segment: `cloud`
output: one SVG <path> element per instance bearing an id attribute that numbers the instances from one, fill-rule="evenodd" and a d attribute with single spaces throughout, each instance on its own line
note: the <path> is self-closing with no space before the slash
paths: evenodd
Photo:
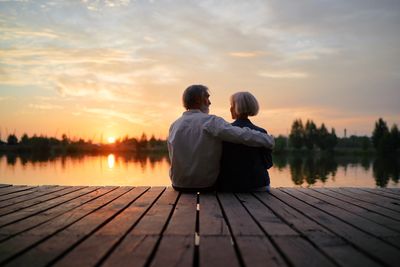
<path id="1" fill-rule="evenodd" d="M 27 48 L 23 49 L 0 49 L 0 62 L 8 67 L 0 68 L 0 84 L 17 86 L 24 85 L 37 85 L 47 88 L 53 88 L 63 96 L 80 97 L 91 97 L 95 99 L 132 103 L 134 98 L 140 97 L 142 89 L 151 85 L 163 85 L 177 82 L 180 78 L 179 72 L 173 67 L 168 67 L 155 60 L 140 57 L 136 57 L 132 51 L 119 49 L 105 49 L 101 48 L 91 49 L 49 48 L 32 49 Z"/>
<path id="2" fill-rule="evenodd" d="M 57 110 L 64 109 L 64 107 L 59 105 L 47 104 L 30 104 L 29 107 L 34 109 L 45 110 Z"/>
<path id="3" fill-rule="evenodd" d="M 264 52 L 260 52 L 256 51 L 255 52 L 249 51 L 238 51 L 236 52 L 230 52 L 229 55 L 233 57 L 245 58 L 249 58 L 261 56 L 265 54 Z"/>
<path id="4" fill-rule="evenodd" d="M 147 124 L 143 117 L 142 116 L 138 116 L 138 114 L 132 114 L 114 110 L 99 108 L 84 108 L 85 112 L 93 114 L 100 115 L 106 118 L 115 118 L 122 119 L 134 124 L 145 125 Z"/>
<path id="5" fill-rule="evenodd" d="M 262 71 L 257 74 L 260 76 L 275 79 L 304 79 L 309 77 L 309 74 L 304 72 L 283 71 L 282 71 Z"/>
<path id="6" fill-rule="evenodd" d="M 0 35 L 0 40 L 4 41 L 11 40 L 16 41 L 14 40 L 22 38 L 39 39 L 45 38 L 52 39 L 56 39 L 61 38 L 59 34 L 49 29 L 44 29 L 41 31 L 36 31 L 29 29 L 24 29 L 5 27 L 0 27 L 0 32 L 2 32 L 2 35 Z"/>
<path id="7" fill-rule="evenodd" d="M 105 8 L 112 8 L 121 7 L 125 7 L 129 5 L 131 1 L 129 0 L 82 0 L 82 3 L 86 6 L 88 10 L 93 11 L 99 11 Z"/>

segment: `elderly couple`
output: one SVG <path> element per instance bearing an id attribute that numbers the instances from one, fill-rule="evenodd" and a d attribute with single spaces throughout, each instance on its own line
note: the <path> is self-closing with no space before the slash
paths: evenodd
<path id="1" fill-rule="evenodd" d="M 168 143 L 169 156 L 171 162 L 170 177 L 174 188 L 179 191 L 206 191 L 211 190 L 239 192 L 268 191 L 270 182 L 267 170 L 272 166 L 271 150 L 274 145 L 274 138 L 263 129 L 252 124 L 247 117 L 257 115 L 259 107 L 258 103 L 254 96 L 247 92 L 240 92 L 231 96 L 231 114 L 234 121 L 231 125 L 220 117 L 208 114 L 211 103 L 209 99 L 210 95 L 207 87 L 203 85 L 191 85 L 183 93 L 183 104 L 187 111 L 171 125 L 169 132 Z"/>

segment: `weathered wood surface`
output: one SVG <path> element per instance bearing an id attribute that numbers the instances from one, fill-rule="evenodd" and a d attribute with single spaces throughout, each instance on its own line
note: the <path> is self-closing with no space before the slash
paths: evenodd
<path id="1" fill-rule="evenodd" d="M 334 188 L 303 189 L 299 188 L 277 188 L 268 193 L 179 193 L 168 187 L 102 187 L 20 186 L 0 185 L 0 266 L 197 266 L 305 266 L 397 266 L 400 261 L 400 189 Z"/>

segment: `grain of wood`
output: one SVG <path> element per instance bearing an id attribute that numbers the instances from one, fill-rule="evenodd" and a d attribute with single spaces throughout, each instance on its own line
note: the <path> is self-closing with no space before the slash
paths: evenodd
<path id="1" fill-rule="evenodd" d="M 356 198 L 383 207 L 391 210 L 400 213 L 400 201 L 393 199 L 387 198 L 383 196 L 381 196 L 368 192 L 362 190 L 357 188 L 341 188 L 342 192 L 347 192 L 351 194 Z"/>
<path id="2" fill-rule="evenodd" d="M 361 207 L 360 206 L 350 202 L 347 202 L 342 199 L 335 198 L 335 197 L 316 190 L 306 190 L 306 193 L 309 195 L 324 201 L 328 203 L 350 212 L 356 216 L 360 216 L 383 226 L 399 233 L 400 233 L 400 222 L 382 215 L 374 212 L 367 208 Z M 303 188 L 302 192 L 305 192 Z"/>
<path id="3" fill-rule="evenodd" d="M 287 192 L 292 195 L 314 207 L 323 210 L 327 213 L 356 227 L 378 238 L 380 238 L 389 242 L 394 246 L 398 246 L 400 239 L 399 240 L 400 234 L 396 231 L 392 230 L 388 228 L 363 217 L 359 214 L 365 210 L 357 207 L 351 208 L 350 204 L 345 207 L 342 207 L 342 203 L 338 200 L 325 198 L 318 198 L 314 195 L 319 193 L 307 190 L 299 189 L 284 189 L 283 191 Z M 347 210 L 352 210 L 351 212 Z"/>
<path id="4" fill-rule="evenodd" d="M 19 266 L 28 262 L 34 265 L 42 266 L 56 263 L 58 259 L 77 245 L 100 229 L 109 221 L 114 218 L 117 214 L 128 206 L 134 200 L 148 189 L 148 187 L 137 187 L 128 191 L 105 206 L 96 210 L 83 218 L 59 232 L 53 235 L 48 239 L 32 248 L 14 261 L 10 262 L 12 266 Z"/>
<path id="5" fill-rule="evenodd" d="M 0 188 L 0 196 L 3 196 L 11 194 L 22 191 L 30 190 L 36 187 L 34 186 L 7 186 Z"/>
<path id="6" fill-rule="evenodd" d="M 394 199 L 398 201 L 400 200 L 400 195 L 389 191 L 379 189 L 375 189 L 363 188 L 360 190 L 366 191 L 373 194 L 386 197 L 390 199 Z"/>
<path id="7" fill-rule="evenodd" d="M 346 202 L 366 209 L 370 211 L 392 219 L 400 222 L 400 214 L 398 213 L 374 204 L 357 199 L 351 197 L 351 196 L 341 193 L 340 191 L 334 190 L 330 188 L 319 188 L 317 189 L 312 189 L 319 192 L 336 198 Z"/>
<path id="8" fill-rule="evenodd" d="M 0 212 L 2 212 L 3 211 L 5 207 L 9 207 L 12 206 L 13 208 L 17 206 L 17 203 L 19 207 L 23 202 L 27 202 L 31 200 L 35 201 L 37 203 L 43 202 L 43 199 L 46 199 L 45 196 L 52 195 L 53 193 L 60 192 L 68 188 L 69 187 L 49 186 L 40 186 L 33 192 L 29 194 L 27 194 L 17 197 L 11 198 L 4 202 L 0 203 Z"/>
<path id="9" fill-rule="evenodd" d="M 87 194 L 81 196 L 68 202 L 62 204 L 47 211 L 14 223 L 1 228 L 0 229 L 0 242 L 7 240 L 21 233 L 32 229 L 40 225 L 58 217 L 63 215 L 64 213 L 68 212 L 77 208 L 82 208 L 82 204 L 83 205 L 100 197 L 108 193 L 112 190 L 116 189 L 116 187 L 89 187 L 81 190 L 80 192 L 83 193 L 87 192 Z"/>
<path id="10" fill-rule="evenodd" d="M 32 187 L 32 188 L 25 190 L 14 192 L 0 196 L 0 206 L 4 201 L 16 198 L 21 196 L 30 194 L 36 191 L 37 191 L 38 187 Z"/>
<path id="11" fill-rule="evenodd" d="M 131 266 L 134 261 L 136 266 L 144 266 L 148 260 L 159 239 L 161 233 L 170 215 L 178 197 L 180 194 L 171 188 L 167 188 L 157 201 L 139 222 L 124 238 L 106 259 L 102 262 L 102 266 Z"/>
<path id="12" fill-rule="evenodd" d="M 60 191 L 60 193 L 56 195 L 51 199 L 38 203 L 33 203 L 32 205 L 19 209 L 8 214 L 4 216 L 0 217 L 0 228 L 5 226 L 41 213 L 58 206 L 62 204 L 70 201 L 81 196 L 87 192 L 81 191 L 85 187 L 67 188 L 69 189 L 63 190 L 62 195 Z"/>
<path id="13" fill-rule="evenodd" d="M 132 188 L 119 188 L 91 202 L 87 203 L 77 210 L 73 210 L 65 213 L 61 216 L 26 232 L 2 243 L 0 243 L 0 265 L 3 263 L 8 261 L 18 255 L 28 251 L 51 237 L 57 233 L 72 225 L 82 219 L 104 206 L 110 203 L 117 198 L 129 191 Z"/>
<path id="14" fill-rule="evenodd" d="M 166 188 L 158 187 L 153 187 L 138 198 L 131 205 L 125 209 L 112 220 L 82 242 L 60 260 L 57 262 L 57 266 L 70 266 L 74 265 L 85 266 L 93 266 L 103 258 L 106 254 L 131 227 L 136 224 L 136 223 L 147 210 L 155 201 L 163 191 Z M 103 244 L 100 246 L 97 244 Z"/>
<path id="15" fill-rule="evenodd" d="M 285 194 L 280 193 L 280 191 L 273 189 L 272 194 L 264 193 L 255 193 L 256 197 L 275 213 L 278 217 L 288 225 L 310 241 L 317 248 L 321 250 L 341 266 L 382 266 L 373 261 L 356 249 L 350 244 L 343 239 L 311 219 L 305 216 L 302 212 L 307 212 L 307 209 L 298 211 L 274 196 L 276 194 L 281 194 L 281 198 L 285 200 Z"/>
<path id="16" fill-rule="evenodd" d="M 390 266 L 397 266 L 397 263 L 400 259 L 400 255 L 399 250 L 388 244 L 352 226 L 321 210 L 311 206 L 285 193 L 279 191 L 281 190 L 276 190 L 273 194 L 286 203 L 297 210 L 303 211 L 308 217 L 322 225 L 339 236 L 343 237 L 348 242 L 352 244 L 367 255 L 378 261 Z"/>

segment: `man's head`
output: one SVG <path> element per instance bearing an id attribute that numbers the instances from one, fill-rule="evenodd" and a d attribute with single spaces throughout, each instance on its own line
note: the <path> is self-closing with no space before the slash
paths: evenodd
<path id="1" fill-rule="evenodd" d="M 187 110 L 192 109 L 198 109 L 205 113 L 209 114 L 209 107 L 211 104 L 209 97 L 210 96 L 209 91 L 207 87 L 203 85 L 192 85 L 185 89 L 182 97 L 183 105 Z"/>

